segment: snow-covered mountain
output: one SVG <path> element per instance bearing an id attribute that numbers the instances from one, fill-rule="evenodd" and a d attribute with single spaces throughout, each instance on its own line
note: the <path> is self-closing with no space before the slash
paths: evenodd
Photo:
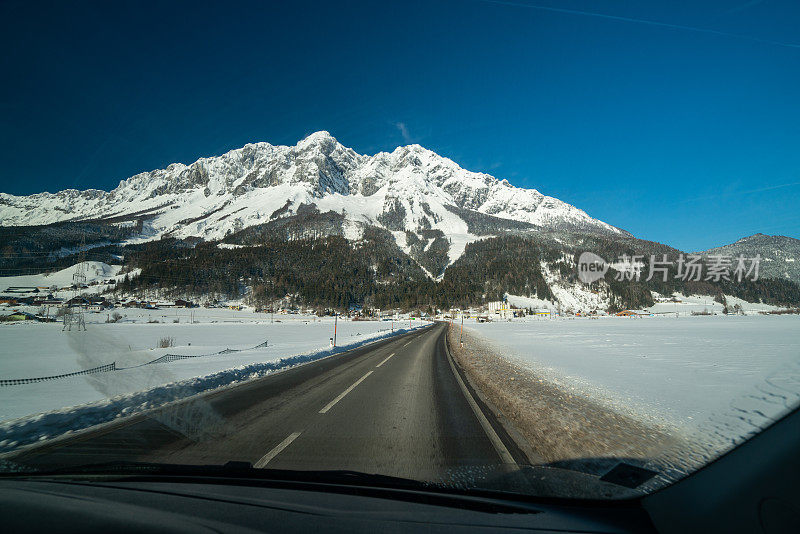
<path id="1" fill-rule="evenodd" d="M 750 258 L 760 255 L 759 276 L 765 278 L 780 278 L 800 282 L 800 240 L 784 236 L 775 236 L 760 233 L 740 239 L 734 243 L 714 248 L 699 253 L 705 255 L 726 255 L 734 257 L 741 255 Z"/>
<path id="2" fill-rule="evenodd" d="M 342 215 L 341 233 L 351 240 L 359 239 L 365 226 L 376 226 L 392 232 L 398 245 L 408 253 L 414 244 L 422 251 L 436 239 L 446 239 L 449 263 L 460 257 L 467 243 L 494 233 L 492 229 L 522 231 L 560 230 L 627 236 L 626 232 L 589 216 L 582 210 L 532 189 L 519 188 L 490 175 L 467 171 L 450 160 L 418 145 L 401 146 L 390 153 L 382 152 L 372 156 L 362 155 L 341 144 L 327 132 L 319 131 L 307 137 L 294 146 L 276 146 L 266 143 L 250 144 L 217 157 L 203 158 L 189 165 L 177 163 L 123 180 L 113 191 L 71 190 L 22 196 L 0 194 L 0 226 L 41 225 L 64 221 L 99 220 L 127 222 L 138 220 L 142 226 L 138 239 L 155 239 L 165 235 L 181 238 L 198 237 L 208 240 L 220 239 L 242 230 L 292 216 L 310 208 Z"/>

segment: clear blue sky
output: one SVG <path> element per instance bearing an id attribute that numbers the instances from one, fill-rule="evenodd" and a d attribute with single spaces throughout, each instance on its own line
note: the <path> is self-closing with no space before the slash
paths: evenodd
<path id="1" fill-rule="evenodd" d="M 109 188 L 138 172 L 221 153 L 255 140 L 290 145 L 309 133 L 323 128 L 360 153 L 372 153 L 415 141 L 461 164 L 559 198 L 643 238 L 664 242 L 685 250 L 706 249 L 758 232 L 800 237 L 800 4 L 796 0 L 648 1 L 420 1 L 225 3 L 203 8 L 196 2 L 80 2 L 40 3 L 27 1 L 5 1 L 0 8 L 0 190 L 18 195 L 72 188 Z"/>

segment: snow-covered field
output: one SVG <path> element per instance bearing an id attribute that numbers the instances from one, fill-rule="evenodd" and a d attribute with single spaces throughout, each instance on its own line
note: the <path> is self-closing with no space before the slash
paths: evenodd
<path id="1" fill-rule="evenodd" d="M 723 314 L 724 304 L 714 301 L 713 296 L 703 295 L 683 295 L 676 292 L 673 296 L 676 302 L 656 302 L 653 306 L 639 311 L 657 314 L 680 316 L 690 316 L 694 314 Z M 608 308 L 608 302 L 599 295 L 593 293 L 587 289 L 585 285 L 579 284 L 569 287 L 563 287 L 552 283 L 551 288 L 565 314 L 569 312 L 589 312 L 593 310 L 602 310 Z M 524 309 L 547 310 L 557 310 L 557 303 L 536 298 L 506 294 L 508 305 Z M 782 307 L 760 303 L 752 303 L 726 294 L 726 303 L 731 310 L 738 304 L 741 308 L 741 313 L 748 315 L 758 314 L 764 311 L 778 310 Z"/>
<path id="2" fill-rule="evenodd" d="M 721 316 L 688 317 L 662 316 L 637 318 L 613 317 L 548 320 L 520 320 L 479 324 L 470 321 L 464 327 L 486 339 L 504 356 L 555 383 L 648 423 L 670 428 L 707 449 L 720 450 L 762 428 L 800 402 L 800 316 Z"/>
<path id="3" fill-rule="evenodd" d="M 679 316 L 696 314 L 709 313 L 723 314 L 724 305 L 713 300 L 713 297 L 705 295 L 695 295 L 685 296 L 676 292 L 675 297 L 679 302 L 658 302 L 646 310 L 658 314 L 674 314 Z M 782 307 L 766 304 L 749 302 L 726 294 L 726 301 L 730 310 L 738 304 L 741 308 L 743 313 L 748 314 L 758 314 L 763 311 L 779 310 Z"/>
<path id="4" fill-rule="evenodd" d="M 106 314 L 87 314 L 87 331 L 61 332 L 61 324 L 28 322 L 0 325 L 0 379 L 18 379 L 57 375 L 88 369 L 115 362 L 118 370 L 21 385 L 0 386 L 0 450 L 7 447 L 21 427 L 29 434 L 38 421 L 47 421 L 43 435 L 51 436 L 72 426 L 77 414 L 92 413 L 77 426 L 83 427 L 95 422 L 92 417 L 101 419 L 141 410 L 185 396 L 265 374 L 284 367 L 330 355 L 404 330 L 429 324 L 418 321 L 354 321 L 339 319 L 337 323 L 337 349 L 330 349 L 330 339 L 334 334 L 334 319 L 297 315 L 276 315 L 272 323 L 269 314 L 221 309 L 117 310 L 125 316 L 119 323 L 105 323 Z M 146 364 L 166 354 L 200 356 L 164 363 Z M 174 347 L 156 348 L 162 338 L 173 338 Z M 92 402 L 90 408 L 70 408 Z M 47 416 L 34 415 L 55 411 Z"/>
<path id="5" fill-rule="evenodd" d="M 74 295 L 69 288 L 73 283 L 73 276 L 76 272 L 77 265 L 72 266 L 55 272 L 4 277 L 0 277 L 0 294 L 10 287 L 31 287 L 54 288 L 53 295 L 60 298 L 68 298 Z M 122 268 L 120 265 L 109 265 L 105 263 L 96 261 L 85 261 L 83 273 L 87 284 L 98 281 L 98 285 L 92 285 L 82 291 L 82 293 L 97 293 L 109 287 L 101 283 L 104 281 L 113 279 L 118 282 L 124 278 L 124 274 L 119 274 Z M 42 294 L 47 294 L 49 290 L 42 289 Z M 137 275 L 138 269 L 130 274 Z"/>

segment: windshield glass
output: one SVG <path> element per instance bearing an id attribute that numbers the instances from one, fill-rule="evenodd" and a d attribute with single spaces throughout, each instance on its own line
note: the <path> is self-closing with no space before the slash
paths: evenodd
<path id="1" fill-rule="evenodd" d="M 683 478 L 771 425 L 800 403 L 800 244 L 797 88 L 800 76 L 799 12 L 791 2 L 644 3 L 445 1 L 252 4 L 204 8 L 193 3 L 41 5 L 9 2 L 0 7 L 3 82 L 0 92 L 0 473 L 67 471 L 114 462 L 199 466 L 250 465 L 254 468 L 320 472 L 346 470 L 462 489 L 498 490 L 537 496 L 619 499 L 653 492 Z"/>

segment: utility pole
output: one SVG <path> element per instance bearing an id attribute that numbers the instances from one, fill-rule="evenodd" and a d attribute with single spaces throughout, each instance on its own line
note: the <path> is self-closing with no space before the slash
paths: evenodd
<path id="1" fill-rule="evenodd" d="M 462 308 L 461 313 L 461 320 L 460 339 L 460 346 L 463 347 L 463 329 L 464 315 L 464 311 Z"/>
<path id="2" fill-rule="evenodd" d="M 73 282 L 75 289 L 73 292 L 73 298 L 82 296 L 82 286 L 86 283 L 85 264 L 85 234 L 82 234 L 80 249 L 79 262 L 73 275 Z M 83 311 L 82 304 L 79 304 L 76 312 L 72 306 L 66 306 L 64 315 L 62 331 L 66 330 L 70 332 L 74 324 L 79 332 L 82 329 L 86 331 L 85 319 Z"/>

